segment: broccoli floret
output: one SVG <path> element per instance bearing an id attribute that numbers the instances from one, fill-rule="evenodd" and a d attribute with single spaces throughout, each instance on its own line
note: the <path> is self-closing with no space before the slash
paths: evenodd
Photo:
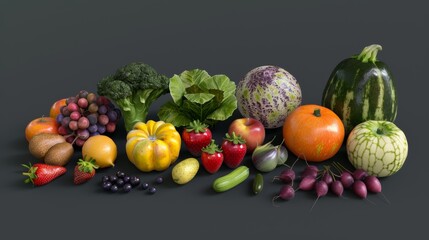
<path id="1" fill-rule="evenodd" d="M 156 72 L 151 66 L 140 62 L 135 62 L 124 66 L 118 69 L 115 74 L 107 77 L 98 82 L 97 88 L 97 92 L 100 96 L 104 96 L 115 102 L 120 109 L 125 123 L 125 130 L 129 132 L 138 121 L 145 122 L 151 104 L 162 95 L 169 92 L 169 78 Z"/>

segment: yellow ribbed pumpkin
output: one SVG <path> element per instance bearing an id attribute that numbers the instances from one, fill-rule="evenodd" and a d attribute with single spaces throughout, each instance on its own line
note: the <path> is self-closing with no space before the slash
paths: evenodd
<path id="1" fill-rule="evenodd" d="M 128 132 L 126 146 L 126 153 L 130 161 L 140 170 L 144 172 L 149 172 L 153 170 L 160 171 L 166 170 L 170 165 L 176 161 L 179 155 L 181 146 L 181 137 L 174 126 L 172 124 L 161 121 L 156 121 L 150 120 L 145 123 L 139 121 L 134 125 L 133 129 Z"/>

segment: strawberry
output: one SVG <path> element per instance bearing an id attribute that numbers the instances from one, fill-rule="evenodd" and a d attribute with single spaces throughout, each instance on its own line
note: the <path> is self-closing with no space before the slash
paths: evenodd
<path id="1" fill-rule="evenodd" d="M 230 135 L 226 132 L 226 136 L 223 141 L 221 146 L 224 156 L 224 161 L 226 165 L 230 168 L 235 168 L 239 166 L 242 162 L 246 154 L 247 148 L 245 140 L 239 135 L 237 135 L 233 131 L 231 135 Z"/>
<path id="2" fill-rule="evenodd" d="M 91 158 L 87 161 L 85 157 L 84 159 L 79 159 L 74 169 L 74 184 L 78 185 L 88 181 L 89 180 L 94 177 L 95 173 L 95 169 L 98 169 L 98 166 L 96 164 L 95 159 Z"/>
<path id="3" fill-rule="evenodd" d="M 193 120 L 189 125 L 189 126 L 184 129 L 182 133 L 182 138 L 186 146 L 189 151 L 193 156 L 197 157 L 201 156 L 201 152 L 202 148 L 210 144 L 212 138 L 212 134 L 208 126 L 202 123 L 198 120 Z"/>
<path id="4" fill-rule="evenodd" d="M 62 175 L 66 173 L 66 168 L 61 166 L 50 165 L 41 163 L 39 163 L 32 165 L 30 162 L 29 165 L 22 164 L 22 166 L 28 169 L 28 171 L 22 173 L 23 175 L 29 177 L 23 182 L 27 183 L 31 183 L 30 182 L 35 186 L 39 186 L 44 185 L 52 181 Z"/>
<path id="5" fill-rule="evenodd" d="M 212 174 L 218 171 L 220 168 L 223 162 L 223 158 L 224 158 L 222 151 L 216 143 L 215 145 L 215 140 L 211 140 L 210 144 L 203 148 L 202 149 L 201 160 L 202 164 L 206 171 Z"/>

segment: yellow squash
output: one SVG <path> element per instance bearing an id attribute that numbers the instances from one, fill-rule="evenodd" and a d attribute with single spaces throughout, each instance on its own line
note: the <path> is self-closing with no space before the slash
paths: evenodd
<path id="1" fill-rule="evenodd" d="M 174 126 L 172 124 L 161 121 L 148 120 L 147 123 L 139 122 L 135 124 L 132 130 L 127 133 L 126 153 L 130 161 L 140 170 L 144 172 L 149 172 L 154 170 L 159 171 L 165 170 L 178 159 L 181 146 L 181 137 Z"/>

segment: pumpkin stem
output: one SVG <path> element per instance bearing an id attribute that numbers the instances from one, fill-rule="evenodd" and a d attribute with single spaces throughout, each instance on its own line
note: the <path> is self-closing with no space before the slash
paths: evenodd
<path id="1" fill-rule="evenodd" d="M 376 60 L 376 56 L 377 58 L 378 51 L 382 50 L 382 46 L 377 44 L 373 44 L 364 48 L 360 54 L 356 57 L 356 59 L 361 61 L 364 63 L 370 62 L 374 63 Z"/>
<path id="2" fill-rule="evenodd" d="M 321 113 L 319 108 L 315 108 L 317 109 L 314 109 L 313 115 L 317 117 L 321 117 Z"/>

